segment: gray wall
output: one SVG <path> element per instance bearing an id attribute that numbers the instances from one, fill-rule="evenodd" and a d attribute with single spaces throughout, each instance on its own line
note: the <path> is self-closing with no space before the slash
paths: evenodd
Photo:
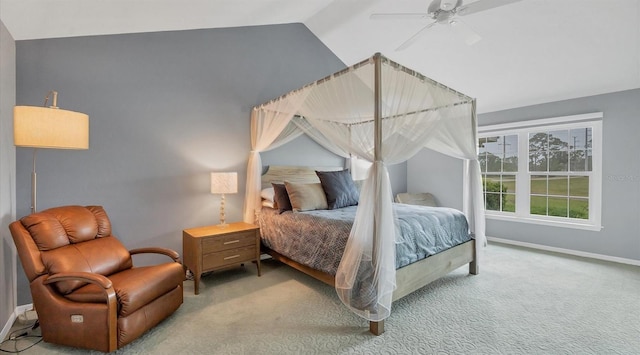
<path id="1" fill-rule="evenodd" d="M 227 221 L 241 220 L 247 159 L 250 148 L 250 108 L 345 67 L 343 63 L 302 24 L 38 40 L 17 42 L 17 105 L 41 105 L 46 92 L 56 89 L 59 93 L 58 107 L 90 114 L 90 149 L 83 151 L 39 150 L 37 160 L 39 210 L 66 204 L 99 204 L 104 206 L 112 221 L 114 232 L 128 248 L 153 245 L 182 250 L 181 231 L 185 228 L 218 223 L 219 197 L 209 194 L 209 171 L 237 171 L 239 175 L 239 193 L 227 196 Z M 31 149 L 17 148 L 17 216 L 29 214 Z M 30 296 L 26 282 L 19 269 L 19 304 L 30 303 Z"/>
<path id="2" fill-rule="evenodd" d="M 280 147 L 261 153 L 261 157 L 263 166 L 274 165 L 289 165 L 312 166 L 329 166 L 336 167 L 345 165 L 345 159 L 328 151 L 321 146 L 306 135 L 303 135 Z"/>
<path id="3" fill-rule="evenodd" d="M 263 166 L 272 165 L 277 165 L 326 166 L 344 166 L 346 161 L 342 158 L 328 151 L 305 135 L 302 135 L 291 142 L 283 146 L 261 154 Z M 407 162 L 389 166 L 388 170 L 394 196 L 398 193 L 407 191 Z M 308 157 L 313 157 L 312 162 Z"/>
<path id="4" fill-rule="evenodd" d="M 401 192 L 407 192 L 408 171 L 408 167 L 407 162 L 397 164 L 388 166 L 389 174 L 392 190 L 393 196 L 395 196 Z"/>
<path id="5" fill-rule="evenodd" d="M 0 266 L 0 329 L 7 323 L 16 306 L 15 291 L 15 266 L 16 260 L 15 249 L 8 228 L 8 224 L 15 219 L 15 148 L 13 144 L 13 108 L 15 104 L 16 72 L 15 66 L 16 52 L 15 42 L 1 21 L 0 24 Z"/>
<path id="6" fill-rule="evenodd" d="M 407 161 L 407 182 L 408 192 L 414 193 L 425 192 L 429 192 L 433 194 L 438 205 L 454 208 L 461 210 L 463 206 L 461 185 L 463 184 L 463 165 L 461 160 L 452 158 L 431 150 L 424 149 Z"/>
<path id="7" fill-rule="evenodd" d="M 600 231 L 589 231 L 487 219 L 487 235 L 510 240 L 640 261 L 640 166 L 638 133 L 640 132 L 640 89 L 632 90 L 563 101 L 531 106 L 478 115 L 479 125 L 487 125 L 594 112 L 604 112 L 603 127 L 602 224 L 604 228 Z M 453 181 L 457 179 L 457 171 L 462 172 L 462 166 L 456 169 L 450 158 L 442 157 L 435 163 L 419 156 L 409 162 L 409 189 L 432 189 L 429 185 L 417 185 L 415 171 L 428 175 L 441 163 L 454 167 L 452 176 L 445 179 Z M 441 191 L 439 195 L 451 194 L 461 201 L 462 195 L 456 187 L 449 187 L 445 190 L 439 189 L 451 182 L 435 178 L 434 191 Z"/>

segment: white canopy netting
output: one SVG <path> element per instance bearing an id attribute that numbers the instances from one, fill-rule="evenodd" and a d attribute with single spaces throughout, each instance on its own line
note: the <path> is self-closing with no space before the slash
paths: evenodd
<path id="1" fill-rule="evenodd" d="M 476 148 L 477 142 L 477 129 L 475 100 L 377 54 L 367 60 L 254 108 L 251 117 L 251 138 L 252 150 L 248 160 L 244 221 L 250 223 L 255 222 L 255 214 L 261 206 L 260 196 L 262 167 L 260 153 L 281 146 L 304 133 L 329 150 L 346 158 L 353 156 L 373 162 L 362 188 L 354 223 L 335 278 L 335 288 L 342 302 L 354 312 L 369 321 L 379 321 L 388 317 L 391 310 L 392 296 L 395 289 L 395 250 L 396 232 L 392 204 L 393 199 L 387 166 L 405 161 L 422 149 L 426 148 L 464 160 L 465 185 L 463 189 L 463 209 L 476 242 L 476 259 L 480 254 L 480 248 L 485 245 L 485 228 L 482 183 Z M 359 299 L 375 297 L 375 303 L 360 304 Z"/>

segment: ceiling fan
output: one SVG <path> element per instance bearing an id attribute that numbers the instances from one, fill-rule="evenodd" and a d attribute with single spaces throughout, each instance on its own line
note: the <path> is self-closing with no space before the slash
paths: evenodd
<path id="1" fill-rule="evenodd" d="M 396 50 L 399 51 L 407 48 L 429 29 L 437 24 L 449 25 L 463 35 L 467 44 L 471 45 L 481 40 L 480 36 L 457 17 L 468 15 L 506 5 L 517 2 L 522 0 L 479 0 L 474 2 L 466 3 L 462 0 L 433 0 L 429 5 L 426 13 L 374 13 L 370 15 L 370 19 L 407 19 L 412 20 L 431 19 L 434 20 L 422 28 L 411 37 L 399 46 Z"/>

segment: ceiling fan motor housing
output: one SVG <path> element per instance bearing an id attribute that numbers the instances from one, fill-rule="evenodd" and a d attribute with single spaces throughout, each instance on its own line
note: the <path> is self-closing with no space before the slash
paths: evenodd
<path id="1" fill-rule="evenodd" d="M 455 15 L 457 8 L 462 5 L 462 0 L 435 0 L 429 5 L 428 12 L 429 16 L 437 22 L 440 23 L 449 23 L 451 18 Z"/>
<path id="2" fill-rule="evenodd" d="M 461 5 L 462 1 L 463 0 L 440 0 L 439 9 L 445 11 L 450 11 Z"/>

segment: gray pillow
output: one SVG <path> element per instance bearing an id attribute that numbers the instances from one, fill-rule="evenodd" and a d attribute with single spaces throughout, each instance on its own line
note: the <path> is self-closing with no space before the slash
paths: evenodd
<path id="1" fill-rule="evenodd" d="M 274 200 L 280 214 L 284 213 L 283 212 L 292 210 L 292 206 L 285 185 L 283 184 L 272 183 L 274 190 Z"/>
<path id="2" fill-rule="evenodd" d="M 326 196 L 328 207 L 330 209 L 335 209 L 349 206 L 358 205 L 359 193 L 348 170 L 344 170 L 340 171 L 315 171 L 320 181 Z"/>

